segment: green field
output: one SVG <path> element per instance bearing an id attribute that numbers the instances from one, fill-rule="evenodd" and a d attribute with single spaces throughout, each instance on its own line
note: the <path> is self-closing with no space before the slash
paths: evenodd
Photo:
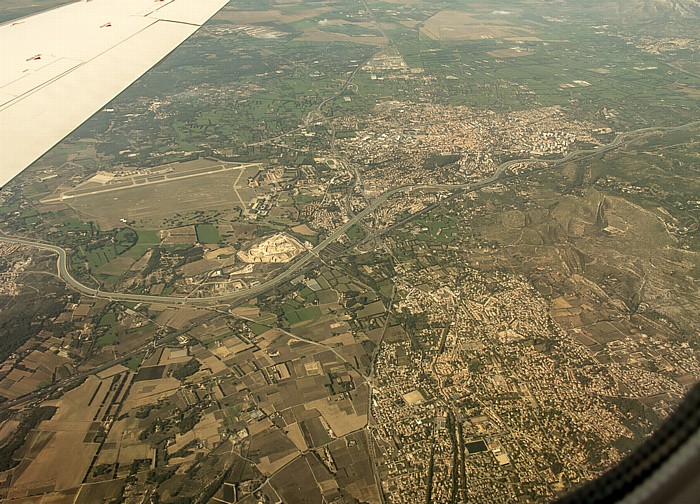
<path id="1" fill-rule="evenodd" d="M 62 228 L 66 231 L 79 232 L 83 231 L 87 232 L 91 230 L 91 226 L 89 223 L 85 223 L 76 217 L 70 217 L 60 221 Z"/>
<path id="2" fill-rule="evenodd" d="M 103 346 L 116 344 L 117 340 L 117 329 L 118 323 L 114 312 L 110 310 L 103 315 L 97 325 L 98 330 L 106 328 L 106 331 L 98 337 L 95 344 L 98 348 Z"/>
<path id="3" fill-rule="evenodd" d="M 297 310 L 296 313 L 297 316 L 301 322 L 308 322 L 316 320 L 320 318 L 322 314 L 320 308 L 316 306 L 310 306 Z"/>
<path id="4" fill-rule="evenodd" d="M 137 371 L 145 355 L 145 353 L 141 353 L 131 358 L 124 362 L 124 365 L 131 370 L 135 372 Z"/>
<path id="5" fill-rule="evenodd" d="M 138 239 L 137 244 L 140 245 L 157 245 L 161 242 L 158 231 L 148 230 L 137 230 Z"/>
<path id="6" fill-rule="evenodd" d="M 253 322 L 251 322 L 248 324 L 251 330 L 254 334 L 258 335 L 262 334 L 270 329 L 268 326 L 261 324 Z"/>
<path id="7" fill-rule="evenodd" d="M 211 224 L 199 224 L 195 226 L 197 241 L 202 244 L 214 244 L 218 243 L 221 239 L 218 228 Z"/>
<path id="8" fill-rule="evenodd" d="M 347 230 L 346 235 L 352 241 L 357 241 L 361 240 L 365 238 L 366 234 L 362 226 L 358 224 L 356 224 Z"/>
<path id="9" fill-rule="evenodd" d="M 321 310 L 317 306 L 311 305 L 312 306 L 305 305 L 296 300 L 288 299 L 281 307 L 282 313 L 289 323 L 290 325 L 317 320 L 322 315 Z M 309 299 L 317 297 L 309 288 L 303 288 L 301 291 L 301 295 L 309 298 Z"/>
<path id="10" fill-rule="evenodd" d="M 84 256 L 87 260 L 92 271 L 96 270 L 102 266 L 133 248 L 137 242 L 137 236 L 135 232 L 127 227 L 111 234 L 108 234 L 101 238 L 84 246 L 82 250 Z"/>
<path id="11" fill-rule="evenodd" d="M 96 341 L 96 345 L 98 348 L 109 345 L 114 345 L 117 341 L 117 335 L 115 330 L 110 328 L 106 333 L 98 337 Z"/>
<path id="12" fill-rule="evenodd" d="M 136 244 L 129 249 L 125 254 L 128 257 L 135 259 L 139 259 L 150 249 L 160 244 L 160 240 L 158 231 L 146 230 L 138 230 L 136 231 L 138 238 Z"/>

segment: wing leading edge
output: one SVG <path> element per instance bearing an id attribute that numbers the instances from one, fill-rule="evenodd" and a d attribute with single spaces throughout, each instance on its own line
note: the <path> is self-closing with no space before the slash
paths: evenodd
<path id="1" fill-rule="evenodd" d="M 0 25 L 0 161 L 0 188 L 7 183 L 94 114 L 187 39 L 226 4 L 228 0 L 85 0 Z"/>

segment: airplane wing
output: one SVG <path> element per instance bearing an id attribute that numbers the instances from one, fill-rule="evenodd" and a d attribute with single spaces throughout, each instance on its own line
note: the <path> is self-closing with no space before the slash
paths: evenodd
<path id="1" fill-rule="evenodd" d="M 188 38 L 225 5 L 229 0 L 83 0 L 0 25 L 0 188 L 54 146 Z"/>

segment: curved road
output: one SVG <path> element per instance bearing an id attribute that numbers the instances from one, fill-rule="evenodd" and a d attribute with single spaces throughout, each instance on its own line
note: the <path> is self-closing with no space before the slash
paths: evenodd
<path id="1" fill-rule="evenodd" d="M 57 265 L 58 275 L 69 285 L 84 295 L 117 301 L 124 301 L 183 305 L 188 304 L 207 304 L 237 300 L 262 292 L 291 277 L 298 271 L 316 258 L 320 252 L 338 239 L 354 225 L 398 193 L 419 189 L 432 190 L 456 190 L 471 192 L 496 183 L 507 169 L 518 164 L 537 162 L 555 166 L 577 159 L 581 159 L 613 150 L 620 146 L 627 137 L 640 135 L 687 129 L 700 125 L 700 120 L 677 127 L 651 127 L 618 134 L 610 144 L 592 149 L 573 151 L 561 158 L 553 160 L 530 158 L 513 160 L 502 163 L 492 175 L 482 181 L 471 184 L 450 184 L 406 185 L 395 188 L 384 193 L 342 225 L 320 243 L 294 262 L 284 271 L 275 277 L 258 285 L 223 295 L 194 298 L 123 293 L 104 291 L 86 286 L 72 276 L 69 270 L 67 251 L 63 248 L 50 244 L 9 236 L 0 236 L 0 242 L 11 243 L 50 251 L 58 254 Z"/>

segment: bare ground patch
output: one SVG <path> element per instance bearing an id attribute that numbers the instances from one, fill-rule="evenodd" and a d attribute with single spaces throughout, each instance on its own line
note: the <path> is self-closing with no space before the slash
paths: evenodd
<path id="1" fill-rule="evenodd" d="M 536 32 L 532 28 L 515 26 L 506 20 L 487 20 L 475 18 L 467 12 L 451 11 L 442 11 L 427 20 L 420 29 L 421 35 L 434 40 L 466 40 L 499 39 L 538 40 L 532 35 Z"/>

